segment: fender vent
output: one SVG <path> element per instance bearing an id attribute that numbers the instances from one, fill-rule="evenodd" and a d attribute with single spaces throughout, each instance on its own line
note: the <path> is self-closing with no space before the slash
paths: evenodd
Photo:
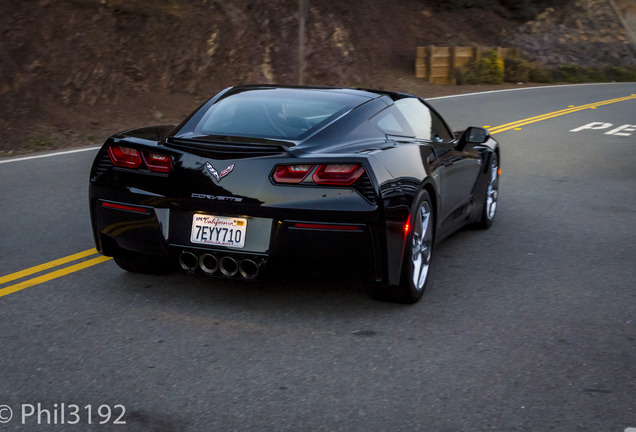
<path id="1" fill-rule="evenodd" d="M 368 201 L 372 204 L 377 204 L 377 199 L 374 186 L 371 181 L 366 172 L 353 184 L 354 188 Z"/>
<path id="2" fill-rule="evenodd" d="M 113 167 L 112 161 L 111 160 L 107 152 L 104 152 L 99 160 L 96 165 L 93 178 L 94 178 L 98 177 L 102 175 L 111 168 Z"/>

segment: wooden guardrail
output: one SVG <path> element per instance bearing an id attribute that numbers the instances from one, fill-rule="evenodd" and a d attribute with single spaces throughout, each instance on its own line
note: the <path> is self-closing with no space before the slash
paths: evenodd
<path id="1" fill-rule="evenodd" d="M 508 56 L 519 56 L 520 52 L 519 48 L 504 48 L 498 47 L 494 48 L 482 47 L 439 47 L 431 45 L 426 47 L 420 46 L 416 48 L 416 56 L 415 67 L 416 77 L 421 78 L 428 79 L 429 82 L 437 84 L 455 84 L 455 72 L 456 68 L 466 65 L 474 59 L 478 63 L 483 53 L 493 50 L 496 50 L 498 57 L 504 59 Z"/>

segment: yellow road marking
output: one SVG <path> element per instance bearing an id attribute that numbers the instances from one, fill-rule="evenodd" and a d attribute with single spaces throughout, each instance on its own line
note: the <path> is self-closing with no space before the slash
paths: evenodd
<path id="1" fill-rule="evenodd" d="M 595 109 L 600 106 L 636 99 L 636 93 L 629 96 L 578 106 L 570 106 L 566 109 L 529 118 L 493 127 L 488 127 L 491 134 L 502 132 L 513 129 L 516 130 L 521 130 L 521 126 L 588 109 Z M 17 292 L 23 289 L 49 281 L 95 265 L 109 260 L 112 258 L 101 256 L 78 263 L 62 269 L 56 270 L 46 274 L 0 289 L 0 297 Z M 90 249 L 85 251 L 74 254 L 17 272 L 4 276 L 0 277 L 0 285 L 19 279 L 75 261 L 88 257 L 97 253 L 97 249 Z"/>
<path id="2" fill-rule="evenodd" d="M 92 255 L 97 253 L 97 250 L 94 248 L 62 258 L 43 264 L 26 269 L 15 273 L 0 277 L 0 285 L 12 281 L 55 267 Z"/>
<path id="3" fill-rule="evenodd" d="M 0 289 L 0 297 L 17 292 L 23 289 L 49 281 L 98 264 L 109 260 L 112 258 L 101 256 L 94 258 L 30 279 Z M 46 270 L 93 255 L 97 253 L 96 249 L 92 249 L 75 254 L 21 271 L 4 276 L 0 278 L 0 284 L 26 277 L 42 271 Z"/>
<path id="4" fill-rule="evenodd" d="M 571 106 L 568 108 L 562 110 L 544 114 L 537 116 L 489 128 L 489 132 L 492 134 L 503 132 L 508 130 L 515 129 L 528 124 L 534 123 L 572 113 L 588 109 L 596 109 L 597 107 L 621 102 L 629 100 L 636 99 L 636 94 L 632 94 L 632 95 L 624 97 L 577 106 Z"/>

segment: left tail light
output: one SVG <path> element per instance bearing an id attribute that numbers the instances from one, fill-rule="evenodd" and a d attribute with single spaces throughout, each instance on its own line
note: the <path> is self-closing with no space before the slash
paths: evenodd
<path id="1" fill-rule="evenodd" d="M 108 148 L 108 153 L 113 164 L 118 167 L 134 169 L 138 169 L 144 164 L 152 171 L 156 172 L 167 173 L 171 171 L 172 167 L 172 157 L 158 153 L 146 151 L 140 151 L 133 148 L 122 146 L 112 146 Z"/>
<path id="2" fill-rule="evenodd" d="M 126 147 L 120 146 L 113 146 L 108 148 L 108 152 L 112 162 L 115 166 L 135 169 L 139 167 L 142 163 L 141 156 L 138 150 Z"/>

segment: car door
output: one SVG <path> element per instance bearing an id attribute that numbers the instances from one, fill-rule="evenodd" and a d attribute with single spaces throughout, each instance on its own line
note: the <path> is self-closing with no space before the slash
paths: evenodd
<path id="1" fill-rule="evenodd" d="M 442 190 L 442 211 L 443 217 L 442 226 L 451 225 L 466 218 L 472 201 L 472 191 L 479 172 L 481 160 L 477 151 L 471 145 L 461 149 L 457 148 L 453 143 L 445 143 L 435 146 L 435 153 L 438 159 L 441 186 Z"/>
<path id="2" fill-rule="evenodd" d="M 421 100 L 410 98 L 396 101 L 395 105 L 404 116 L 416 135 L 418 139 L 431 143 L 434 147 L 437 160 L 441 197 L 439 221 L 442 228 L 453 229 L 454 222 L 458 222 L 467 216 L 467 212 L 471 203 L 472 190 L 480 168 L 480 159 L 478 151 L 472 146 L 458 147 L 453 135 L 441 116 Z"/>

